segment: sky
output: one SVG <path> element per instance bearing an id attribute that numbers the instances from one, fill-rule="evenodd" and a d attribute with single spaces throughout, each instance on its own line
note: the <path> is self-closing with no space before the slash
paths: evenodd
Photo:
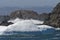
<path id="1" fill-rule="evenodd" d="M 45 6 L 49 6 L 53 7 L 57 5 L 56 4 L 60 2 L 60 0 L 0 0 L 0 7 L 32 7 L 36 6 L 39 7 Z"/>

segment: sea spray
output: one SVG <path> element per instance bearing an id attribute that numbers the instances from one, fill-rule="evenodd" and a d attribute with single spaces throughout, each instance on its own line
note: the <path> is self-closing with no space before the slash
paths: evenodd
<path id="1" fill-rule="evenodd" d="M 43 22 L 37 20 L 32 20 L 34 19 L 28 20 L 22 20 L 18 18 L 17 18 L 14 20 L 8 22 L 11 22 L 15 23 L 5 27 L 1 26 L 4 28 L 0 30 L 4 30 L 2 32 L 4 35 L 4 32 L 11 32 L 15 31 L 26 32 L 35 32 L 39 31 L 44 33 L 45 31 L 47 34 L 47 29 L 50 31 L 52 28 L 54 31 L 54 28 L 50 26 L 44 25 L 36 25 L 36 24 L 40 24 L 40 23 L 41 22 L 41 24 L 43 23 Z M 51 32 L 53 32 L 52 30 Z"/>

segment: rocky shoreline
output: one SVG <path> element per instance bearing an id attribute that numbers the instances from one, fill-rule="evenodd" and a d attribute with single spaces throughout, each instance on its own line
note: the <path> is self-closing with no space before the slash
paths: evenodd
<path id="1" fill-rule="evenodd" d="M 41 20 L 44 21 L 44 25 L 49 25 L 57 28 L 57 27 L 60 27 L 60 3 L 57 4 L 57 6 L 54 8 L 51 13 L 42 13 L 42 14 L 39 14 L 36 12 L 31 10 L 17 10 L 13 12 L 9 16 L 0 16 L 0 20 L 2 20 L 2 21 L 0 21 L 0 25 L 4 25 L 7 26 L 11 24 L 14 24 L 10 22 L 10 23 L 7 21 L 11 19 L 20 18 L 20 19 L 35 19 L 35 20 Z M 2 20 L 3 19 L 3 20 Z"/>
<path id="2" fill-rule="evenodd" d="M 50 14 L 48 14 L 49 16 L 48 15 L 48 19 L 47 22 L 46 20 L 44 24 L 52 26 L 58 28 L 56 27 L 60 27 L 60 3 L 58 3 L 55 8 L 54 8 Z"/>

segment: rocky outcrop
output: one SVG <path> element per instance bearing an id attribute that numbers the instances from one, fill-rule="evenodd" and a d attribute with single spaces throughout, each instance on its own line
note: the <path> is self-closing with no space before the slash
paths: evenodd
<path id="1" fill-rule="evenodd" d="M 11 19 L 10 18 L 9 16 L 0 16 L 0 25 L 7 26 L 14 23 L 9 22 L 7 21 Z"/>
<path id="2" fill-rule="evenodd" d="M 14 19 L 18 17 L 18 18 L 25 19 L 39 19 L 39 17 L 37 13 L 31 10 L 18 10 L 16 11 L 11 13 L 10 18 L 10 19 Z"/>
<path id="3" fill-rule="evenodd" d="M 39 19 L 43 21 L 49 20 L 48 19 L 49 15 L 47 14 L 49 13 L 43 13 L 39 15 Z"/>
<path id="4" fill-rule="evenodd" d="M 5 26 L 7 26 L 13 24 L 12 22 L 2 21 L 0 24 L 0 25 Z"/>
<path id="5" fill-rule="evenodd" d="M 49 15 L 46 13 L 38 14 L 37 12 L 30 10 L 18 10 L 13 12 L 12 12 L 10 16 L 10 19 L 14 19 L 18 17 L 18 18 L 23 19 L 31 19 L 42 20 L 43 21 L 48 20 Z"/>
<path id="6" fill-rule="evenodd" d="M 48 17 L 49 20 L 47 22 L 46 20 L 44 24 L 56 27 L 60 27 L 60 3 L 57 4 L 57 5 L 49 15 L 49 19 Z"/>
<path id="7" fill-rule="evenodd" d="M 0 16 L 0 21 L 1 19 L 0 24 L 0 25 L 4 25 L 7 26 L 14 23 L 9 22 L 8 21 L 8 20 L 17 18 L 24 19 L 31 19 L 40 20 L 44 20 L 42 21 L 47 20 L 47 18 L 48 14 L 44 13 L 43 14 L 39 14 L 31 10 L 18 10 L 13 12 L 9 15 L 11 16 Z"/>

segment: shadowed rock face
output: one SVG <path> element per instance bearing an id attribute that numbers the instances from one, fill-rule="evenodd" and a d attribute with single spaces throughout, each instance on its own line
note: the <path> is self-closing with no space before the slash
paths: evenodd
<path id="1" fill-rule="evenodd" d="M 44 21 L 48 20 L 49 15 L 47 13 L 43 13 L 39 15 L 40 20 Z"/>
<path id="2" fill-rule="evenodd" d="M 33 11 L 29 10 L 18 10 L 16 11 L 11 13 L 10 18 L 13 19 L 18 18 L 16 17 L 23 19 L 39 19 L 39 17 L 37 13 Z"/>
<path id="3" fill-rule="evenodd" d="M 57 4 L 57 5 L 53 10 L 49 16 L 49 20 L 44 22 L 46 23 L 44 24 L 50 25 L 56 27 L 60 27 L 60 3 Z"/>
<path id="4" fill-rule="evenodd" d="M 10 18 L 9 16 L 0 16 L 0 25 L 7 26 L 14 23 L 9 22 L 7 21 L 11 19 Z"/>
<path id="5" fill-rule="evenodd" d="M 0 24 L 0 25 L 7 26 L 13 24 L 12 22 L 2 21 Z"/>

